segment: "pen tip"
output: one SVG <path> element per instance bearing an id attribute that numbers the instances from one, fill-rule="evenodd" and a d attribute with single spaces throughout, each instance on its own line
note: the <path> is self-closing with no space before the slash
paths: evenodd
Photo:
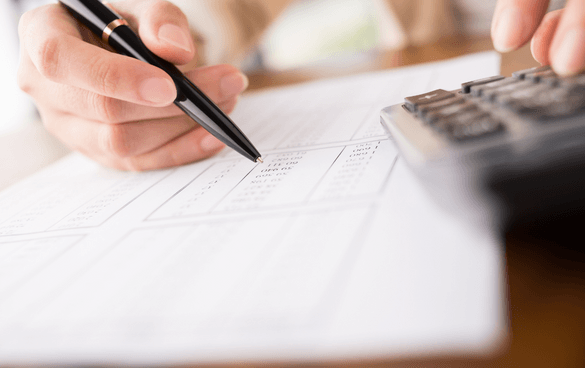
<path id="1" fill-rule="evenodd" d="M 259 156 L 256 160 L 256 162 L 264 163 L 262 162 L 264 162 L 262 158 L 260 157 Z"/>

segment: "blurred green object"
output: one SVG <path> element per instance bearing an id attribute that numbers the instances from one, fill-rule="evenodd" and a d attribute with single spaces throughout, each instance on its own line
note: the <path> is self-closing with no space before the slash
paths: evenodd
<path id="1" fill-rule="evenodd" d="M 390 43 L 398 47 L 403 43 L 401 28 L 393 20 L 386 7 L 384 1 L 374 0 L 303 0 L 291 5 L 268 31 L 260 46 L 265 68 L 276 70 L 292 69 L 307 65 L 329 63 L 342 64 L 356 55 L 362 54 L 377 49 L 381 45 L 383 32 L 387 32 L 394 36 Z M 384 43 L 388 43 L 386 34 Z"/>

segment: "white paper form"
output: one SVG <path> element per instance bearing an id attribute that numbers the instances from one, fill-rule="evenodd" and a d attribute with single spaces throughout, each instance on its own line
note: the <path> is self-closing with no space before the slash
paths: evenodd
<path id="1" fill-rule="evenodd" d="M 143 173 L 127 173 L 106 169 L 76 154 L 0 193 L 0 363 L 157 364 L 275 360 L 312 360 L 452 352 L 485 352 L 498 343 L 506 330 L 502 287 L 503 257 L 501 246 L 488 235 L 470 228 L 435 206 L 401 161 L 379 123 L 379 109 L 413 95 L 437 88 L 453 89 L 462 82 L 497 74 L 499 61 L 495 54 L 485 53 L 446 62 L 274 89 L 245 96 L 232 116 L 264 155 L 264 164 L 255 164 L 226 149 L 215 158 L 177 168 Z"/>

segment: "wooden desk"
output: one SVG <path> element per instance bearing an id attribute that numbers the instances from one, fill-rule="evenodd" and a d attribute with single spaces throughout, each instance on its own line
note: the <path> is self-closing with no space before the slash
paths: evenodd
<path id="1" fill-rule="evenodd" d="M 553 221 L 538 227 L 515 229 L 505 234 L 509 313 L 511 330 L 509 340 L 503 350 L 493 356 L 483 357 L 440 356 L 428 358 L 407 358 L 396 361 L 370 361 L 334 362 L 314 365 L 319 366 L 428 367 L 585 367 L 585 245 L 585 237 L 577 232 L 585 223 L 585 216 L 561 221 Z M 371 64 L 340 70 L 316 68 L 274 73 L 263 73 L 250 76 L 251 89 L 295 83 L 320 78 L 352 74 L 369 70 L 378 70 L 419 63 L 439 60 L 492 49 L 490 39 L 473 40 L 458 38 L 449 38 L 430 46 L 419 48 L 409 48 L 403 51 L 380 54 Z M 510 75 L 512 71 L 538 65 L 532 58 L 528 47 L 502 56 L 502 75 Z M 571 235 L 580 235 L 573 242 Z"/>

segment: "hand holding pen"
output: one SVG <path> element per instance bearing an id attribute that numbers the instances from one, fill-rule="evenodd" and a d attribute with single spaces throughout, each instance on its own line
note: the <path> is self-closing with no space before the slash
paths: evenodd
<path id="1" fill-rule="evenodd" d="M 21 62 L 18 75 L 20 87 L 34 98 L 44 123 L 50 131 L 69 146 L 105 165 L 126 170 L 146 170 L 179 165 L 209 157 L 222 149 L 224 145 L 172 104 L 178 93 L 169 75 L 157 68 L 140 61 L 105 50 L 102 41 L 79 26 L 78 22 L 59 3 L 38 8 L 24 14 L 19 25 L 21 44 Z M 137 22 L 133 25 L 147 47 L 162 58 L 176 64 L 189 64 L 195 56 L 195 48 L 189 30 L 186 18 L 178 8 L 166 1 L 153 0 L 136 2 L 117 2 L 114 9 L 125 18 Z M 185 74 L 225 112 L 229 113 L 234 108 L 238 95 L 247 87 L 247 79 L 235 68 L 229 64 L 188 70 Z"/>

